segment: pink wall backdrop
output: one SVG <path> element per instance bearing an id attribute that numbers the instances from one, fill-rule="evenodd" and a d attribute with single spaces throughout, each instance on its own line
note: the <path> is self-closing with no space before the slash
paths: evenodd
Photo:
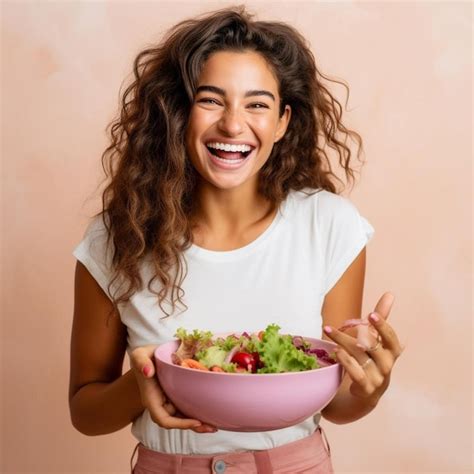
<path id="1" fill-rule="evenodd" d="M 262 19 L 285 20 L 300 29 L 310 40 L 322 71 L 348 81 L 351 91 L 346 121 L 364 136 L 366 163 L 359 183 L 350 196 L 377 231 L 369 247 L 364 313 L 370 311 L 381 293 L 391 289 L 397 298 L 391 318 L 407 348 L 395 371 L 392 386 L 374 413 L 355 423 L 339 427 L 326 423 L 337 472 L 380 473 L 472 473 L 472 306 L 471 302 L 472 110 L 472 4 L 468 2 L 291 2 L 259 1 L 246 3 Z M 119 88 L 129 74 L 134 56 L 180 19 L 231 4 L 227 2 L 2 1 L 2 379 L 2 450 L 1 473 L 126 473 L 134 441 L 128 429 L 105 437 L 85 437 L 70 425 L 67 402 L 69 340 L 72 316 L 74 259 L 70 253 L 81 237 L 89 217 L 99 209 L 100 155 L 106 144 L 104 129 L 117 110 Z M 332 90 L 344 101 L 344 90 L 339 85 Z"/>

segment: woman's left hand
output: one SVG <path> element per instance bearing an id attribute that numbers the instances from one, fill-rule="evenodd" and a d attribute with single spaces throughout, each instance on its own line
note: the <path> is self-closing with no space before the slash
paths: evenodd
<path id="1" fill-rule="evenodd" d="M 370 313 L 368 320 L 371 326 L 375 329 L 377 336 L 370 347 L 365 347 L 358 343 L 357 339 L 335 328 L 325 326 L 324 330 L 326 335 L 339 346 L 336 350 L 336 356 L 339 363 L 343 366 L 351 380 L 350 391 L 353 396 L 360 398 L 365 398 L 376 404 L 389 385 L 391 372 L 395 362 L 405 349 L 400 343 L 397 335 L 393 328 L 386 321 L 389 315 L 394 299 L 392 293 L 385 293 L 380 299 L 375 308 L 374 312 Z"/>

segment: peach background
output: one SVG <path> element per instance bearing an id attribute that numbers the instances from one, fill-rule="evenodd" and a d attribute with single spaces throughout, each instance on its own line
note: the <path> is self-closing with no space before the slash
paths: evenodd
<path id="1" fill-rule="evenodd" d="M 337 472 L 381 473 L 472 472 L 472 426 L 471 185 L 472 76 L 471 65 L 472 5 L 467 2 L 286 2 L 262 1 L 247 3 L 263 19 L 282 19 L 299 28 L 310 40 L 322 71 L 346 79 L 352 89 L 346 121 L 364 136 L 367 164 L 351 198 L 376 229 L 376 236 L 369 246 L 364 313 L 369 311 L 383 291 L 390 289 L 398 296 L 391 318 L 407 348 L 393 375 L 393 384 L 375 412 L 355 423 L 343 426 L 325 425 L 330 439 Z M 92 438 L 81 435 L 70 424 L 67 404 L 68 354 L 72 312 L 74 259 L 70 253 L 81 238 L 89 216 L 99 209 L 97 186 L 102 176 L 99 157 L 106 144 L 104 128 L 116 111 L 119 86 L 129 73 L 134 56 L 177 21 L 231 3 L 225 2 L 2 2 L 2 345 L 2 473 L 126 473 L 134 443 L 128 428 L 108 436 Z M 344 91 L 340 86 L 332 89 L 344 101 Z"/>

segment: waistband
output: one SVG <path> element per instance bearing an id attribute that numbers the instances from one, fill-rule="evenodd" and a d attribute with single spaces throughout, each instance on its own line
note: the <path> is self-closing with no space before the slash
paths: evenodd
<path id="1" fill-rule="evenodd" d="M 206 472 L 219 474 L 224 473 L 227 467 L 238 465 L 243 472 L 255 472 L 259 474 L 271 474 L 280 468 L 288 467 L 291 463 L 304 455 L 311 458 L 311 462 L 315 464 L 322 462 L 330 456 L 330 446 L 320 425 L 313 434 L 302 439 L 277 447 L 266 450 L 237 452 L 212 455 L 185 455 L 162 453 L 148 449 L 139 442 L 136 446 L 131 458 L 131 473 L 136 468 L 139 473 L 141 469 L 151 472 L 161 473 Z M 132 460 L 138 451 L 138 458 L 134 469 Z"/>

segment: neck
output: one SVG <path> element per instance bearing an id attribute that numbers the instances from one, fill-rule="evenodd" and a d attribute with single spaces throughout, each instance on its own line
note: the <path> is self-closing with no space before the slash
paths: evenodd
<path id="1" fill-rule="evenodd" d="M 224 235 L 242 231 L 264 219 L 274 212 L 274 207 L 272 203 L 258 193 L 257 185 L 242 186 L 237 188 L 224 190 L 211 186 L 207 183 L 198 186 L 196 211 L 193 220 L 194 226 L 202 231 L 209 232 L 216 235 Z"/>

